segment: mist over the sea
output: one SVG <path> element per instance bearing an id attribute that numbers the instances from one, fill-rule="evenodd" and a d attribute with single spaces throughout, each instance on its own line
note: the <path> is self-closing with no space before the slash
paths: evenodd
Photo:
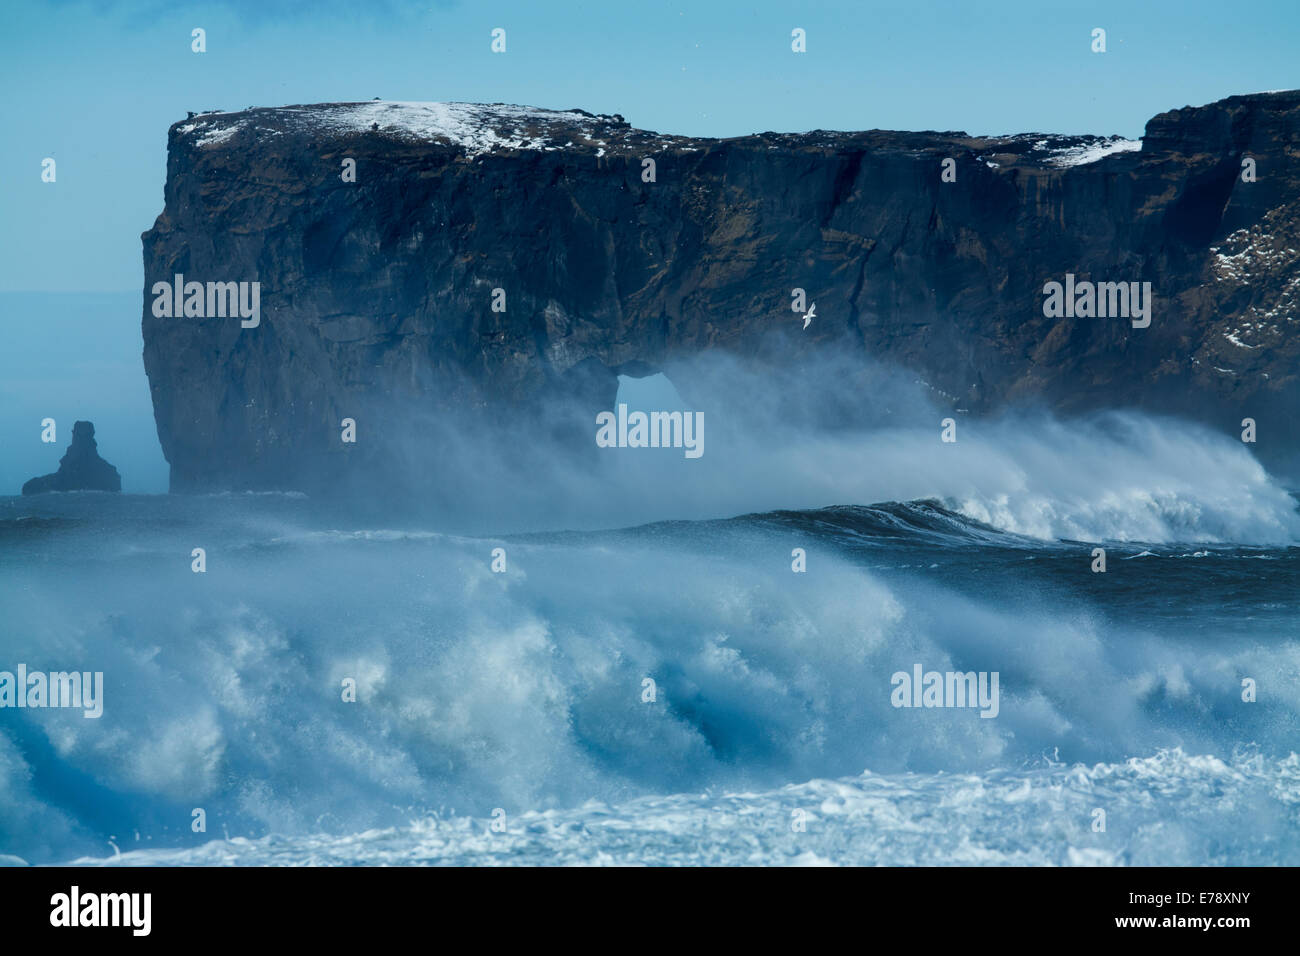
<path id="1" fill-rule="evenodd" d="M 1235 438 L 1172 419 L 1118 411 L 1065 422 L 1032 407 L 981 420 L 950 410 L 914 374 L 821 351 L 782 354 L 779 348 L 754 361 L 710 352 L 646 378 L 622 378 L 616 402 L 634 409 L 702 412 L 701 457 L 673 448 L 597 448 L 595 411 L 562 401 L 526 418 L 373 409 L 404 427 L 400 479 L 425 493 L 404 500 L 358 491 L 149 495 L 83 493 L 0 499 L 0 667 L 103 672 L 104 716 L 92 720 L 71 709 L 5 709 L 0 727 L 0 851 L 34 863 L 105 857 L 120 862 L 486 862 L 503 850 L 482 840 L 495 810 L 529 823 L 506 841 L 516 854 L 599 861 L 620 819 L 646 861 L 737 862 L 753 851 L 748 829 L 717 830 L 717 800 L 754 826 L 763 860 L 812 862 L 1296 862 L 1294 731 L 1300 696 L 1279 674 L 1299 666 L 1300 521 L 1292 494 Z M 996 720 L 968 708 L 909 709 L 891 703 L 891 674 L 923 669 L 1000 674 Z M 128 490 L 151 451 L 100 424 L 101 451 L 119 464 Z M 811 841 L 790 843 L 785 818 L 802 807 L 824 824 Z M 1118 814 L 1107 841 L 1085 836 L 1096 804 Z M 1024 814 L 1048 821 L 1035 841 L 1023 839 Z M 1108 550 L 1106 574 L 1091 571 L 1096 544 Z M 1259 699 L 1243 701 L 1243 678 L 1257 683 Z"/>
<path id="2" fill-rule="evenodd" d="M 753 791 L 755 806 L 789 815 L 782 787 L 861 774 L 908 775 L 921 797 L 897 805 L 880 824 L 907 832 L 947 800 L 946 774 L 995 786 L 998 775 L 1103 764 L 1086 777 L 1032 777 L 1025 794 L 1121 775 L 1144 821 L 1183 833 L 1188 863 L 1206 846 L 1231 863 L 1266 853 L 1270 862 L 1295 862 L 1293 735 L 1300 699 L 1279 674 L 1278 658 L 1300 665 L 1295 636 L 1300 560 L 1296 547 L 1107 543 L 1112 569 L 1091 575 L 1089 547 L 1009 535 L 932 504 L 776 514 L 724 522 L 674 522 L 621 532 L 468 537 L 421 527 L 362 527 L 320 516 L 311 500 L 297 495 L 133 496 L 75 494 L 0 500 L 0 645 L 7 665 L 104 672 L 104 716 L 92 721 L 71 710 L 6 710 L 0 734 L 0 849 L 36 863 L 155 847 L 195 847 L 213 838 L 267 839 L 245 861 L 353 853 L 337 841 L 379 826 L 432 852 L 411 821 L 573 812 L 595 800 L 639 828 L 662 810 L 635 800 Z M 891 673 L 924 668 L 1001 673 L 998 719 L 967 709 L 910 710 L 891 707 Z M 986 850 L 1020 839 L 997 798 L 967 835 Z M 483 822 L 439 830 L 437 858 L 472 862 Z M 1129 821 L 1105 850 L 1112 862 L 1150 860 L 1149 834 Z M 1022 846 L 1038 860 L 1068 863 L 1074 822 L 1063 820 L 1059 844 Z M 877 862 L 894 857 L 854 836 L 837 862 Z M 1170 750 L 1202 762 L 1158 759 L 1134 779 L 1120 765 Z M 1210 808 L 1227 785 L 1238 798 L 1230 820 Z M 1259 703 L 1242 704 L 1242 677 L 1259 681 Z M 193 809 L 205 810 L 207 833 L 189 831 Z M 192 548 L 206 549 L 206 572 L 192 573 Z M 807 572 L 791 573 L 794 548 L 806 551 Z M 353 845 L 358 863 L 386 849 Z M 1189 787 L 1211 803 L 1167 796 Z M 344 680 L 355 681 L 357 703 L 343 701 Z M 495 548 L 504 549 L 505 571 L 492 572 Z M 656 700 L 643 700 L 646 678 L 656 681 Z"/>

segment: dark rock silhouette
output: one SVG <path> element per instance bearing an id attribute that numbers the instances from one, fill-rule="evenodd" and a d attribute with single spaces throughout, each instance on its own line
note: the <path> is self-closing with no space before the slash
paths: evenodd
<path id="1" fill-rule="evenodd" d="M 307 105 L 196 117 L 170 128 L 165 210 L 144 238 L 143 358 L 173 491 L 326 487 L 365 461 L 371 475 L 384 475 L 383 442 L 400 458 L 410 429 L 371 430 L 362 449 L 339 442 L 339 421 L 362 407 L 434 409 L 451 417 L 491 404 L 514 416 L 568 385 L 589 415 L 613 406 L 619 368 L 661 369 L 710 349 L 759 358 L 773 328 L 788 327 L 796 351 L 819 347 L 909 368 L 954 412 L 992 415 L 1009 406 L 1038 403 L 1065 415 L 1115 407 L 1177 414 L 1237 437 L 1247 416 L 1273 437 L 1251 448 L 1272 467 L 1300 469 L 1300 337 L 1292 334 L 1300 243 L 1300 165 L 1290 157 L 1300 136 L 1300 91 L 1244 95 L 1151 118 L 1140 143 L 1100 137 L 1029 134 L 988 137 L 956 132 L 824 131 L 705 140 L 638 130 L 617 117 L 496 105 L 364 103 Z M 1155 304 L 1149 329 L 1120 319 L 1058 318 L 1044 313 L 1044 285 L 1070 274 L 1096 282 L 1150 281 Z M 153 285 L 179 275 L 189 284 L 260 280 L 260 328 L 243 330 L 238 319 L 155 316 Z M 818 314 L 805 332 L 790 308 L 794 288 L 805 289 Z M 355 183 L 340 179 L 344 156 L 364 172 Z M 492 309 L 494 287 L 508 298 L 508 311 Z M 955 182 L 941 178 L 945 160 L 954 162 Z"/>
<path id="2" fill-rule="evenodd" d="M 74 424 L 72 442 L 61 460 L 58 472 L 31 479 L 22 486 L 22 495 L 31 495 L 55 491 L 68 491 L 91 490 L 121 492 L 121 480 L 117 469 L 98 455 L 93 423 L 86 421 L 78 421 Z"/>

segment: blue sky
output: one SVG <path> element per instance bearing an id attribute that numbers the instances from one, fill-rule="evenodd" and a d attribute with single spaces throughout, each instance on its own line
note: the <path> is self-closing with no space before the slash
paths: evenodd
<path id="1" fill-rule="evenodd" d="M 6 1 L 0 14 L 0 71 L 5 149 L 0 150 L 0 291 L 139 291 L 143 284 L 139 236 L 162 209 L 166 128 L 191 110 L 366 99 L 499 101 L 620 113 L 635 125 L 668 132 L 719 136 L 826 128 L 962 129 L 975 133 L 1036 131 L 1140 134 L 1145 120 L 1159 111 L 1239 93 L 1300 86 L 1300 4 L 1293 0 L 1232 4 L 1199 0 L 1103 2 L 907 0 L 691 2 L 400 2 L 393 0 L 186 3 Z M 488 48 L 492 27 L 507 29 L 507 53 L 495 56 Z M 207 31 L 208 53 L 191 53 L 190 30 L 199 25 Z M 41 160 L 48 155 L 58 161 L 56 184 L 40 182 Z M 1092 28 L 1108 30 L 1108 53 L 1090 52 Z M 807 30 L 808 53 L 791 53 L 790 30 Z"/>

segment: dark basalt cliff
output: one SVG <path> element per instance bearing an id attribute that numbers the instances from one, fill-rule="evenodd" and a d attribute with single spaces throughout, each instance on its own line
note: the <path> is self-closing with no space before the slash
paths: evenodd
<path id="1" fill-rule="evenodd" d="M 94 424 L 87 421 L 78 421 L 74 424 L 72 440 L 67 451 L 60 461 L 60 468 L 54 473 L 33 478 L 23 484 L 21 492 L 24 496 L 57 491 L 65 492 L 86 490 L 120 492 L 121 480 L 116 468 L 98 455 Z"/>
<path id="2" fill-rule="evenodd" d="M 170 128 L 165 210 L 145 235 L 144 356 L 173 490 L 323 487 L 348 460 L 339 421 L 380 400 L 447 410 L 503 404 L 524 408 L 554 389 L 580 393 L 593 414 L 612 405 L 618 370 L 642 372 L 707 348 L 753 355 L 774 327 L 797 332 L 795 349 L 848 348 L 910 368 L 950 407 L 982 415 L 1016 403 L 1042 402 L 1064 414 L 1115 406 L 1177 413 L 1236 434 L 1244 416 L 1259 422 L 1261 458 L 1284 470 L 1294 466 L 1295 414 L 1300 404 L 1300 91 L 1242 96 L 1162 114 L 1148 122 L 1142 143 L 1039 135 L 984 138 L 957 132 L 770 133 L 718 141 L 637 131 L 618 117 L 472 105 L 332 104 L 199 115 Z M 1148 329 L 1121 318 L 1045 318 L 1043 284 L 1067 275 L 1100 282 L 1151 282 L 1154 304 Z M 187 281 L 260 282 L 260 325 L 245 329 L 236 318 L 155 317 L 153 286 L 180 273 Z M 805 332 L 789 305 L 796 286 L 816 305 L 816 319 Z M 941 181 L 943 159 L 955 159 L 956 182 Z M 506 311 L 492 311 L 493 289 L 505 290 Z M 347 158 L 356 162 L 356 183 L 340 177 Z M 1241 180 L 1246 158 L 1255 162 L 1256 182 Z M 643 181 L 644 159 L 654 159 L 655 182 Z"/>

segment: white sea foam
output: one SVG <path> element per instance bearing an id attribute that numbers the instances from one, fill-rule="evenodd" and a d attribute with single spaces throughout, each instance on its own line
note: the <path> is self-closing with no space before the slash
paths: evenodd
<path id="1" fill-rule="evenodd" d="M 17 659 L 86 661 L 105 674 L 106 706 L 97 722 L 42 709 L 0 726 L 0 850 L 37 863 L 106 853 L 109 833 L 123 849 L 206 842 L 188 831 L 192 807 L 206 808 L 211 835 L 271 839 L 249 852 L 269 860 L 280 845 L 290 857 L 325 831 L 366 855 L 386 853 L 365 831 L 391 830 L 398 845 L 420 842 L 400 828 L 429 814 L 487 818 L 499 806 L 513 819 L 556 813 L 576 827 L 592 799 L 613 808 L 610 835 L 629 806 L 645 810 L 645 820 L 626 823 L 649 859 L 668 850 L 647 833 L 703 811 L 690 793 L 751 793 L 769 815 L 787 783 L 875 774 L 972 774 L 970 787 L 949 792 L 935 778 L 921 788 L 936 799 L 905 805 L 918 819 L 949 796 L 971 797 L 1000 769 L 1036 764 L 1044 753 L 1072 762 L 1117 762 L 1167 746 L 1222 757 L 1252 739 L 1268 759 L 1286 757 L 1300 694 L 1283 684 L 1270 687 L 1269 707 L 1241 709 L 1239 678 L 1300 668 L 1300 650 L 1293 638 L 1219 633 L 1211 646 L 1111 619 L 1093 607 L 1043 603 L 1026 591 L 1009 607 L 973 600 L 934 582 L 889 583 L 804 536 L 810 571 L 790 573 L 791 538 L 753 530 L 753 538 L 679 532 L 528 540 L 338 534 L 305 538 L 276 528 L 277 547 L 232 547 L 228 500 L 194 499 L 192 507 L 212 509 L 212 524 L 146 522 L 128 532 L 149 542 L 132 561 L 112 560 L 73 527 L 48 540 L 63 574 L 49 576 L 50 561 L 6 564 L 0 580 L 6 650 Z M 993 721 L 961 709 L 899 710 L 890 705 L 890 674 L 919 660 L 938 670 L 1000 671 L 1000 711 Z M 811 846 L 820 860 L 870 859 L 872 837 L 853 835 L 854 849 Z M 1054 837 L 1019 841 L 1025 858 L 1058 860 L 1064 846 Z M 1266 800 L 1255 833 L 1280 854 L 1286 846 Z M 190 573 L 187 549 L 194 538 L 210 542 L 207 574 Z M 898 853 L 929 859 L 947 844 L 936 834 Z M 507 572 L 491 572 L 491 550 L 505 545 Z M 1171 804 L 1157 819 L 1175 827 L 1187 807 Z M 341 699 L 343 679 L 356 681 L 357 704 Z M 644 679 L 657 681 L 657 701 L 642 701 Z M 449 857 L 479 852 L 457 837 Z M 778 842 L 773 857 L 811 848 Z M 1226 854 L 1247 854 L 1245 832 Z"/>
<path id="2" fill-rule="evenodd" d="M 1300 758 L 1223 760 L 1173 751 L 1120 763 L 973 774 L 864 775 L 834 780 L 820 780 L 759 792 L 645 797 L 613 805 L 593 802 L 568 810 L 526 811 L 508 820 L 506 832 L 493 832 L 490 819 L 447 816 L 353 834 L 218 840 L 191 849 L 127 851 L 118 856 L 77 858 L 75 865 L 133 866 L 204 865 L 866 865 L 1055 865 L 1059 866 L 1294 865 L 1300 861 L 1300 832 L 1290 825 L 1300 791 Z M 1105 832 L 1092 830 L 1098 807 L 1107 811 Z M 1280 840 L 1270 844 L 1255 838 L 1262 828 L 1278 833 Z"/>

